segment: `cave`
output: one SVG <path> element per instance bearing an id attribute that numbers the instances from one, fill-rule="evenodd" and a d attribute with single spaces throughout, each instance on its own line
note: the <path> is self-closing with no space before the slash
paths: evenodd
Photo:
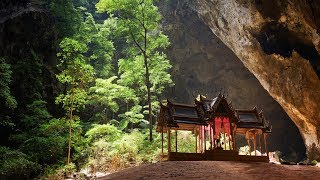
<path id="1" fill-rule="evenodd" d="M 172 60 L 173 68 L 173 79 L 176 84 L 165 96 L 176 102 L 189 103 L 193 103 L 193 96 L 196 94 L 203 94 L 210 98 L 216 96 L 219 90 L 225 91 L 234 106 L 240 108 L 247 108 L 256 106 L 264 110 L 266 117 L 273 125 L 273 132 L 270 137 L 270 151 L 281 151 L 285 157 L 296 162 L 305 158 L 306 149 L 299 131 L 297 127 L 291 119 L 277 102 L 266 92 L 258 81 L 241 62 L 238 58 L 210 29 L 198 16 L 196 12 L 194 12 L 181 1 L 168 5 L 164 3 L 160 5 L 160 10 L 164 16 L 163 23 L 165 33 L 168 34 L 172 44 L 168 50 L 168 57 Z M 239 147 L 245 146 L 247 142 L 239 138 Z"/>
<path id="2" fill-rule="evenodd" d="M 211 0 L 199 0 L 189 5 L 198 13 L 202 20 L 210 29 L 227 47 L 231 49 L 248 70 L 254 75 L 263 87 L 275 101 L 277 101 L 298 128 L 304 142 L 308 158 L 320 160 L 320 153 L 313 149 L 319 149 L 320 145 L 319 136 L 319 122 L 320 114 L 319 110 L 320 96 L 319 61 L 319 49 L 320 45 L 319 41 L 320 37 L 317 32 L 319 28 L 319 23 L 320 7 L 318 1 L 306 0 L 302 1 L 294 0 L 289 1 L 263 0 L 248 1 L 238 0 L 225 1 Z"/>
<path id="3" fill-rule="evenodd" d="M 318 52 L 312 42 L 305 39 L 300 38 L 301 35 L 291 31 L 284 24 L 273 21 L 264 24 L 261 28 L 260 32 L 257 34 L 253 34 L 260 44 L 264 52 L 269 55 L 274 54 L 280 55 L 283 57 L 288 58 L 292 56 L 293 51 L 295 51 L 302 57 L 310 62 L 315 72 L 317 73 L 318 77 L 320 77 L 320 56 Z"/>

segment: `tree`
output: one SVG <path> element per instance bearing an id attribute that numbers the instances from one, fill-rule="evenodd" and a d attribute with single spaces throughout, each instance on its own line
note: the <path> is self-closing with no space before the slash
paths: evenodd
<path id="1" fill-rule="evenodd" d="M 86 104 L 88 95 L 87 92 L 88 88 L 85 86 L 94 80 L 94 76 L 102 77 L 106 77 L 110 76 L 112 68 L 111 63 L 114 49 L 113 44 L 108 38 L 111 31 L 110 20 L 106 20 L 104 24 L 96 24 L 91 14 L 86 12 L 86 8 L 79 8 L 83 11 L 84 17 L 84 21 L 80 23 L 79 27 L 72 37 L 63 39 L 60 45 L 61 52 L 57 55 L 62 59 L 58 67 L 63 70 L 57 77 L 60 82 L 68 85 L 68 89 L 66 93 L 60 95 L 56 100 L 57 103 L 61 103 L 68 113 L 70 123 L 69 130 L 68 157 L 68 165 L 70 162 L 70 155 L 72 131 L 73 110 L 78 110 Z"/>
<path id="2" fill-rule="evenodd" d="M 73 111 L 78 110 L 85 105 L 86 101 L 87 93 L 85 88 L 88 83 L 93 81 L 94 74 L 94 70 L 92 66 L 88 63 L 83 55 L 87 50 L 87 46 L 83 43 L 71 38 L 64 38 L 60 44 L 61 52 L 58 53 L 58 55 L 61 59 L 61 63 L 57 66 L 63 69 L 60 74 L 56 75 L 59 81 L 68 85 L 68 89 L 66 93 L 61 95 L 57 97 L 56 102 L 63 105 L 64 109 L 68 111 L 69 121 L 69 129 L 68 152 L 68 158 L 67 162 L 69 165 L 70 161 L 71 140 L 72 134 L 72 129 Z"/>
<path id="3" fill-rule="evenodd" d="M 166 78 L 165 85 L 172 84 L 172 80 L 166 71 L 171 67 L 164 53 L 160 52 L 167 47 L 169 44 L 168 38 L 159 30 L 159 23 L 161 16 L 153 0 L 100 0 L 96 6 L 99 12 L 106 12 L 110 14 L 110 16 L 114 16 L 118 18 L 118 29 L 120 29 L 121 33 L 126 39 L 128 43 L 128 47 L 126 47 L 126 58 L 119 61 L 119 71 L 122 73 L 121 78 L 122 82 L 127 85 L 141 85 L 141 82 L 144 82 L 144 87 L 140 90 L 145 91 L 142 89 L 146 88 L 148 109 L 149 133 L 149 140 L 152 141 L 152 93 L 155 93 L 157 86 L 161 84 L 158 80 L 162 77 L 151 79 L 152 76 L 157 74 L 158 69 L 155 68 L 163 62 L 165 68 L 159 69 L 170 78 Z M 126 74 L 129 66 L 131 68 L 133 73 L 137 79 L 127 81 L 126 77 L 133 79 Z M 139 76 L 142 71 L 141 67 L 144 67 L 143 76 Z M 144 77 L 144 81 L 141 80 L 141 77 Z M 163 75 L 161 72 L 157 75 Z M 132 66 L 134 64 L 137 66 Z"/>

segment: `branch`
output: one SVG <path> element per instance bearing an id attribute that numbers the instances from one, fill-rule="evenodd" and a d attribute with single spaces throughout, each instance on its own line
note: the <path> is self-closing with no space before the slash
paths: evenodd
<path id="1" fill-rule="evenodd" d="M 145 51 L 140 45 L 137 41 L 132 32 L 130 30 L 130 34 L 133 40 L 136 45 L 142 52 L 143 53 L 145 54 Z"/>

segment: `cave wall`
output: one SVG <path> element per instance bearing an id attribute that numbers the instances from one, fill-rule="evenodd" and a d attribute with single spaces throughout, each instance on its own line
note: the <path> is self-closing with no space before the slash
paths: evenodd
<path id="1" fill-rule="evenodd" d="M 272 98 L 255 77 L 241 62 L 238 58 L 217 36 L 213 34 L 209 27 L 198 17 L 197 13 L 190 8 L 189 4 L 182 1 L 171 1 L 168 3 L 163 3 L 159 6 L 163 16 L 163 29 L 170 39 L 171 45 L 168 51 L 168 55 L 173 65 L 172 72 L 173 80 L 176 84 L 167 96 L 177 102 L 189 103 L 193 103 L 193 94 L 203 94 L 209 97 L 215 97 L 218 93 L 221 90 L 228 94 L 228 98 L 236 108 L 252 108 L 256 106 L 264 111 L 266 118 L 271 121 L 273 128 L 273 132 L 269 139 L 269 146 L 271 151 L 280 150 L 288 157 L 300 159 L 305 155 L 305 148 L 301 137 L 297 128 L 279 104 Z M 240 147 L 246 145 L 244 141 L 238 144 Z"/>
<path id="2" fill-rule="evenodd" d="M 6 125 L 5 123 L 0 124 L 0 133 L 2 140 L 0 145 L 13 146 L 7 139 L 13 131 L 20 131 L 21 116 L 26 112 L 27 105 L 36 100 L 43 100 L 47 102 L 47 107 L 50 113 L 57 115 L 62 114 L 60 108 L 55 105 L 55 98 L 61 89 L 56 79 L 55 75 L 57 71 L 56 68 L 56 33 L 55 23 L 51 14 L 41 6 L 38 1 L 24 0 L 2 0 L 0 3 L 0 58 L 4 58 L 6 63 L 10 65 L 12 73 L 12 80 L 10 84 L 10 90 L 17 102 L 17 109 L 9 109 L 4 103 L 0 103 L 0 118 L 2 122 L 11 122 L 17 126 Z"/>
<path id="3" fill-rule="evenodd" d="M 307 149 L 307 154 L 310 159 L 320 159 L 320 113 L 319 109 L 320 101 L 320 86 L 319 73 L 320 65 L 319 54 L 320 44 L 319 42 L 320 0 L 287 0 L 283 1 L 271 0 L 226 0 L 222 1 L 218 0 L 178 0 L 177 2 L 193 10 L 211 30 L 238 58 L 244 65 L 257 79 L 265 90 L 279 103 L 299 129 Z"/>
<path id="4" fill-rule="evenodd" d="M 56 47 L 54 46 L 56 41 L 56 33 L 54 25 L 54 21 L 52 15 L 39 4 L 35 1 L 25 0 L 9 1 L 11 0 L 5 0 L 0 2 L 0 57 L 4 57 L 11 66 L 11 70 L 13 71 L 11 87 L 10 87 L 14 96 L 18 101 L 18 105 L 20 108 L 25 105 L 30 103 L 37 98 L 41 99 L 42 98 L 46 99 L 51 108 L 55 106 L 55 96 L 58 94 L 57 83 L 55 76 L 56 67 Z"/>

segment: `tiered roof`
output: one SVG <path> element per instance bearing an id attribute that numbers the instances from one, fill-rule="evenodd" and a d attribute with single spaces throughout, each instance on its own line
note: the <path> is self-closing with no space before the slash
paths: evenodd
<path id="1" fill-rule="evenodd" d="M 269 121 L 266 120 L 264 116 L 262 111 L 261 110 L 259 114 L 258 111 L 256 107 L 255 107 L 251 110 L 236 110 L 236 113 L 238 117 L 239 121 L 237 124 L 237 128 L 241 131 L 241 129 L 260 129 L 264 132 L 267 133 L 271 133 L 271 128 L 272 128 Z"/>
<path id="2" fill-rule="evenodd" d="M 180 129 L 183 130 L 192 130 L 195 126 L 199 125 L 203 125 L 207 126 L 207 122 L 216 117 L 229 117 L 232 123 L 235 123 L 240 133 L 248 129 L 260 129 L 266 133 L 271 133 L 271 127 L 269 121 L 267 121 L 263 115 L 262 110 L 259 114 L 256 108 L 249 110 L 235 110 L 230 102 L 228 104 L 226 97 L 220 94 L 213 99 L 208 99 L 203 96 L 200 96 L 200 100 L 195 99 L 195 105 L 191 105 L 185 104 L 175 103 L 168 100 L 166 105 L 161 104 L 160 113 L 157 124 L 158 125 L 157 130 L 160 131 L 159 128 L 166 129 L 167 127 Z"/>
<path id="3" fill-rule="evenodd" d="M 158 121 L 158 125 L 165 127 L 177 128 L 187 130 L 191 130 L 197 125 L 205 125 L 206 127 L 207 123 L 198 115 L 197 109 L 195 105 L 191 105 L 175 103 L 168 100 L 167 101 L 167 105 L 165 105 L 161 104 L 160 113 L 160 115 Z M 159 130 L 159 128 L 156 129 Z"/>
<path id="4" fill-rule="evenodd" d="M 195 103 L 197 106 L 198 107 L 202 107 L 200 110 L 200 114 L 202 109 L 203 116 L 204 120 L 208 121 L 209 120 L 216 117 L 228 117 L 230 118 L 232 122 L 237 122 L 239 121 L 235 113 L 235 109 L 233 107 L 231 103 L 228 103 L 226 97 L 223 95 L 220 94 L 212 100 L 200 95 L 200 100 L 195 99 Z"/>

